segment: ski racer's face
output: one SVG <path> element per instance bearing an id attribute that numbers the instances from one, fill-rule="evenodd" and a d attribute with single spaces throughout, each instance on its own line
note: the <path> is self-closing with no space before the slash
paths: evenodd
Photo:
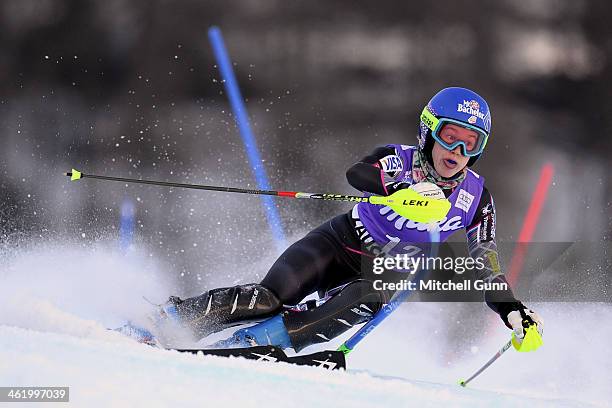
<path id="1" fill-rule="evenodd" d="M 449 151 L 436 141 L 433 147 L 432 154 L 434 167 L 440 176 L 447 178 L 451 178 L 465 168 L 470 158 L 462 154 L 461 146 L 457 146 L 454 150 Z M 440 137 L 444 140 L 462 140 L 468 145 L 475 142 L 478 136 L 473 130 L 467 129 L 457 125 L 451 124 L 446 124 L 440 131 Z"/>

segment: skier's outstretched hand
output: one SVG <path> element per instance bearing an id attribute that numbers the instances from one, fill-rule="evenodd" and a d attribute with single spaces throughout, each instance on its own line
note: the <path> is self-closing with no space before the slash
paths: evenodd
<path id="1" fill-rule="evenodd" d="M 520 349 L 527 332 L 534 325 L 540 338 L 537 344 L 529 345 L 526 350 L 519 350 L 522 351 L 531 351 L 537 349 L 541 344 L 541 337 L 543 334 L 543 320 L 540 315 L 529 309 L 525 308 L 522 310 L 514 310 L 509 313 L 507 317 L 508 322 L 512 328 L 513 332 L 513 341 L 516 349 Z"/>

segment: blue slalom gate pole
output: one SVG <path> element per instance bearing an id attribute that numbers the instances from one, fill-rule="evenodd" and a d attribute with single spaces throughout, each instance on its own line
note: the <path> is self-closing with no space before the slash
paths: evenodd
<path id="1" fill-rule="evenodd" d="M 271 190 L 271 188 L 259 153 L 254 135 L 251 128 L 247 112 L 224 42 L 220 29 L 214 25 L 208 32 L 209 40 L 212 46 L 217 63 L 234 115 L 235 120 L 245 147 L 249 161 L 259 189 L 264 190 Z M 270 196 L 262 196 L 266 217 L 275 241 L 279 252 L 284 248 L 285 242 L 285 238 L 279 214 L 274 204 L 274 199 Z"/>
<path id="2" fill-rule="evenodd" d="M 119 239 L 120 247 L 122 251 L 127 252 L 132 244 L 134 232 L 135 216 L 135 208 L 133 203 L 130 199 L 126 198 L 123 202 L 121 206 L 120 222 L 119 235 Z"/>
<path id="3" fill-rule="evenodd" d="M 379 311 L 375 314 L 373 318 L 364 325 L 338 348 L 338 351 L 342 351 L 345 355 L 351 352 L 357 344 L 361 342 L 364 338 L 397 309 L 413 292 L 413 290 L 407 289 L 395 293 L 391 300 Z M 440 236 L 437 226 L 430 231 L 431 245 L 431 257 L 437 256 Z M 412 282 L 418 282 L 426 275 L 427 269 L 423 267 L 416 273 Z"/>

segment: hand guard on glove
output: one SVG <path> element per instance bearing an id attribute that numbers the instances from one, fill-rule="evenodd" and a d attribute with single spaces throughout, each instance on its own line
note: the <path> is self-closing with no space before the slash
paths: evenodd
<path id="1" fill-rule="evenodd" d="M 513 331 L 513 344 L 516 349 L 520 351 L 531 351 L 537 349 L 542 343 L 541 337 L 543 333 L 543 319 L 538 314 L 531 310 L 522 307 L 522 304 L 520 309 L 511 311 L 507 316 L 507 321 Z M 534 330 L 534 324 L 537 331 L 538 336 L 534 333 L 529 336 L 532 337 L 538 337 L 529 340 L 530 345 L 523 345 L 526 335 L 530 330 Z M 525 347 L 525 350 L 520 349 Z"/>

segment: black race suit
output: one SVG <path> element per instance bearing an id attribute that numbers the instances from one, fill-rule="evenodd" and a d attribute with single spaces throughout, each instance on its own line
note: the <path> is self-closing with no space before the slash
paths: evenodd
<path id="1" fill-rule="evenodd" d="M 391 293 L 373 290 L 372 281 L 361 273 L 363 263 L 369 255 L 364 253 L 350 212 L 338 216 L 324 223 L 287 248 L 272 266 L 260 284 L 251 284 L 210 290 L 198 296 L 184 300 L 173 298 L 180 316 L 200 338 L 227 327 L 272 316 L 281 313 L 294 349 L 298 351 L 309 345 L 324 342 L 339 335 L 353 326 L 367 321 L 389 300 Z M 466 230 L 482 229 L 479 234 L 467 234 L 470 256 L 496 260 L 491 264 L 485 265 L 485 273 L 491 281 L 506 281 L 496 261 L 497 255 L 494 237 L 495 213 L 491 195 L 485 187 L 473 223 Z M 381 158 L 394 153 L 393 148 L 380 147 L 347 170 L 347 182 L 360 191 L 383 195 L 393 192 L 384 186 L 380 168 L 374 166 Z M 501 294 L 497 291 L 494 298 L 485 292 L 485 299 L 490 307 L 499 314 L 506 325 L 508 312 L 518 309 L 521 305 L 509 290 Z M 290 308 L 315 291 L 321 296 L 330 295 L 328 300 L 318 306 L 298 309 Z M 447 189 L 445 193 L 448 198 L 453 190 Z M 494 257 L 482 256 L 492 252 Z"/>

